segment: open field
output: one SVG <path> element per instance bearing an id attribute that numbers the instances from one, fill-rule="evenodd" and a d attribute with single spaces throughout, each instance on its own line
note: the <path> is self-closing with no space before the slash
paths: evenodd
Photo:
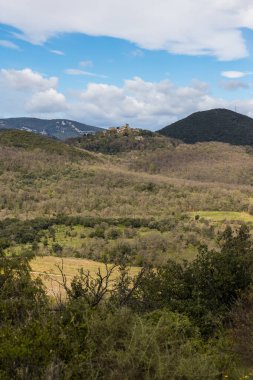
<path id="1" fill-rule="evenodd" d="M 191 212 L 187 214 L 195 218 L 197 216 L 210 220 L 219 222 L 220 221 L 240 221 L 246 223 L 253 223 L 253 215 L 251 215 L 245 212 L 222 211 L 221 211 L 194 211 L 196 212 Z"/>
<path id="2" fill-rule="evenodd" d="M 60 276 L 59 268 L 58 270 L 57 266 L 59 265 L 61 266 L 63 261 L 63 269 L 66 276 L 70 277 L 74 277 L 78 272 L 82 268 L 88 271 L 94 276 L 100 267 L 102 273 L 105 273 L 105 264 L 91 260 L 74 258 L 64 258 L 62 259 L 58 257 L 48 256 L 43 257 L 37 257 L 31 261 L 32 272 L 37 273 L 45 273 L 50 274 L 56 276 Z M 131 267 L 131 274 L 134 275 L 138 274 L 139 268 L 137 267 Z M 113 265 L 109 264 L 109 268 Z"/>
<path id="3" fill-rule="evenodd" d="M 86 271 L 90 271 L 91 276 L 92 274 L 94 277 L 100 268 L 102 275 L 105 274 L 105 264 L 98 262 L 90 260 L 73 258 L 64 258 L 62 259 L 58 257 L 48 256 L 42 257 L 37 257 L 31 261 L 31 265 L 33 276 L 40 276 L 47 289 L 49 295 L 58 295 L 63 292 L 60 286 L 59 287 L 59 282 L 62 282 L 62 276 L 59 267 L 62 269 L 66 277 L 68 285 L 74 276 L 78 274 L 78 271 L 82 268 Z M 139 271 L 139 267 L 131 267 L 130 270 L 131 275 L 133 276 L 137 275 Z M 112 279 L 117 277 L 117 271 L 116 269 L 112 278 Z M 109 264 L 110 268 L 112 265 Z"/>

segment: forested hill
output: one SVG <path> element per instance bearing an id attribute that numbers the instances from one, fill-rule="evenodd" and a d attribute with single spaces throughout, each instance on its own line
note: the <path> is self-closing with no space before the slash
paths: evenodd
<path id="1" fill-rule="evenodd" d="M 53 137 L 62 140 L 64 140 L 68 138 L 80 136 L 84 134 L 91 133 L 95 133 L 103 130 L 100 128 L 88 125 L 74 121 L 65 119 L 54 119 L 50 120 L 34 118 L 24 117 L 16 118 L 0 119 L 0 129 L 16 129 L 41 134 L 49 137 Z"/>
<path id="2" fill-rule="evenodd" d="M 46 158 L 50 159 L 50 155 L 52 154 L 60 156 L 64 159 L 82 159 L 82 158 L 95 160 L 92 154 L 86 151 L 82 151 L 70 146 L 62 141 L 50 138 L 49 137 L 21 130 L 12 130 L 0 129 L 0 147 L 2 150 L 2 154 L 6 148 L 9 148 L 9 152 L 13 151 L 13 155 L 15 155 L 15 152 L 22 152 L 24 151 L 35 152 L 33 157 L 32 155 L 32 159 L 36 160 L 36 152 L 43 152 Z"/>
<path id="3" fill-rule="evenodd" d="M 225 109 L 215 109 L 207 111 L 197 112 L 162 129 L 158 132 L 163 135 L 181 140 L 186 143 L 191 144 L 198 142 L 216 141 L 225 143 L 229 143 L 233 145 L 248 145 L 253 146 L 253 119 L 244 115 Z"/>
<path id="4" fill-rule="evenodd" d="M 84 135 L 80 137 L 67 140 L 68 143 L 82 149 L 85 149 L 90 151 L 113 155 L 133 151 L 149 151 L 164 148 L 170 148 L 177 145 L 178 141 L 169 138 L 153 132 L 136 128 L 130 128 L 127 124 L 126 126 L 115 128 L 110 128 L 107 130 L 91 135 Z"/>

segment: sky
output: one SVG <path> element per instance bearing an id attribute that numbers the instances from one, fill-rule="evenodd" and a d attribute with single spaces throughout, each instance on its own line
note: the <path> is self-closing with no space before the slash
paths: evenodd
<path id="1" fill-rule="evenodd" d="M 0 0 L 0 118 L 25 116 L 45 118 L 66 118 L 101 127 L 117 126 L 129 123 L 131 127 L 157 130 L 194 112 L 215 108 L 227 108 L 253 117 L 253 0 L 155 0 Z"/>

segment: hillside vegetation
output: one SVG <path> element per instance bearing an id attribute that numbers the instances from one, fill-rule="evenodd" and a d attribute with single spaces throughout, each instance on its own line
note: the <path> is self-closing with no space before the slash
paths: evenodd
<path id="1" fill-rule="evenodd" d="M 98 156 L 88 152 L 66 146 L 65 144 L 50 140 L 48 145 L 48 140 L 40 136 L 34 136 L 27 132 L 2 132 L 0 140 L 1 170 L 0 184 L 1 188 L 1 209 L 0 213 L 2 217 L 11 217 L 15 216 L 29 218 L 42 215 L 51 216 L 61 213 L 71 215 L 91 215 L 105 217 L 116 217 L 125 216 L 162 218 L 175 213 L 205 209 L 210 210 L 216 209 L 238 211 L 247 211 L 252 191 L 246 187 L 233 187 L 182 180 L 177 178 L 170 178 L 166 175 L 157 175 L 129 170 L 121 161 L 119 157 L 115 159 L 110 156 Z M 31 139 L 31 147 L 36 146 L 37 138 L 42 139 L 40 149 L 27 148 L 25 141 Z M 19 138 L 13 138 L 13 134 Z M 6 143 L 4 136 L 8 138 Z M 24 144 L 20 147 L 15 146 Z"/>
<path id="2" fill-rule="evenodd" d="M 117 128 L 111 128 L 108 130 L 92 135 L 85 135 L 81 137 L 73 139 L 69 139 L 68 143 L 77 147 L 91 151 L 114 155 L 121 153 L 132 151 L 146 151 L 155 150 L 161 148 L 170 148 L 177 144 L 177 141 L 172 139 L 166 138 L 158 134 L 146 130 L 136 129 L 130 129 L 127 124 L 125 127 Z"/>
<path id="3" fill-rule="evenodd" d="M 197 112 L 162 129 L 158 132 L 164 135 L 173 138 L 179 139 L 186 143 L 191 144 L 198 142 L 211 141 L 216 141 L 225 143 L 229 143 L 233 145 L 246 145 L 253 146 L 253 119 L 241 114 L 225 109 L 215 109 L 207 111 Z"/>
<path id="4" fill-rule="evenodd" d="M 223 183 L 239 185 L 253 185 L 253 174 L 252 170 L 253 164 L 253 151 L 251 147 L 234 146 L 227 144 L 211 142 L 209 143 L 197 143 L 193 145 L 181 144 L 169 149 L 161 148 L 156 150 L 139 152 L 132 152 L 122 156 L 122 160 L 129 169 L 134 170 L 138 172 L 143 171 L 153 174 L 161 174 L 173 178 L 181 178 L 196 181 L 214 183 Z"/>
<path id="5" fill-rule="evenodd" d="M 82 152 L 75 149 L 57 140 L 37 134 L 27 132 L 18 130 L 0 130 L 0 147 L 21 148 L 22 150 L 31 151 L 37 150 L 40 151 L 44 151 L 45 153 L 65 156 L 71 159 L 84 158 L 88 158 L 86 159 L 93 157 L 87 152 Z"/>
<path id="6" fill-rule="evenodd" d="M 252 161 L 251 154 L 240 148 L 233 149 L 227 146 L 227 150 L 221 149 L 218 155 L 219 146 L 210 146 L 209 151 L 202 145 L 187 149 L 187 145 L 170 146 L 168 150 L 163 148 L 139 151 L 133 151 L 115 156 L 97 154 L 26 132 L 14 131 L 0 132 L 0 187 L 1 191 L 0 208 L 1 218 L 16 218 L 24 220 L 35 218 L 54 218 L 60 215 L 98 218 L 95 224 L 108 223 L 108 219 L 115 219 L 117 224 L 118 218 L 143 219 L 150 221 L 142 227 L 148 227 L 152 219 L 156 221 L 171 220 L 167 231 L 171 230 L 167 237 L 160 237 L 167 241 L 168 251 L 184 252 L 186 242 L 192 240 L 203 241 L 198 227 L 188 226 L 191 222 L 187 220 L 185 226 L 178 224 L 184 214 L 197 211 L 252 212 L 252 191 L 249 185 L 251 180 L 250 167 Z M 160 159 L 154 162 L 160 169 L 155 171 L 150 158 L 162 152 Z M 133 253 L 140 251 L 135 237 L 131 243 Z M 97 254 L 89 255 L 90 248 L 82 248 L 86 257 L 95 258 Z M 189 238 L 184 231 L 188 228 L 190 234 L 200 235 L 197 239 Z M 226 168 L 226 158 L 231 155 L 231 169 Z M 212 156 L 215 167 L 205 168 L 210 162 Z M 124 231 L 119 231 L 119 238 L 124 240 Z M 108 250 L 108 244 L 100 243 L 100 247 Z M 106 230 L 110 227 L 110 222 L 101 235 L 107 236 Z M 83 244 L 89 247 L 91 243 L 84 239 Z M 184 237 L 180 244 L 181 233 Z M 250 172 L 247 176 L 247 164 Z M 169 241 L 178 242 L 171 245 Z M 162 159 L 163 154 L 167 160 Z M 213 158 L 217 154 L 217 160 Z M 239 162 L 243 164 L 241 169 Z"/>
<path id="7" fill-rule="evenodd" d="M 113 128 L 105 132 L 76 139 L 69 140 L 70 145 L 90 151 L 103 153 L 117 158 L 110 159 L 113 164 L 122 164 L 125 169 L 137 172 L 143 172 L 154 174 L 161 174 L 170 178 L 184 179 L 203 182 L 218 183 L 225 183 L 239 185 L 253 185 L 252 171 L 253 163 L 253 151 L 251 147 L 235 146 L 218 142 L 206 142 L 191 144 L 193 145 L 184 144 L 178 140 L 167 138 L 156 133 L 134 129 L 127 127 L 117 128 Z"/>
<path id="8" fill-rule="evenodd" d="M 52 379 L 56 380 L 83 379 L 97 379 L 222 380 L 250 379 L 252 366 L 251 343 L 252 318 L 245 319 L 245 308 L 252 317 L 253 255 L 253 227 L 252 156 L 251 149 L 218 143 L 200 143 L 190 146 L 157 134 L 124 128 L 71 141 L 67 144 L 25 131 L 0 131 L 0 379 Z"/>
<path id="9" fill-rule="evenodd" d="M 245 318 L 245 307 L 250 317 L 252 313 L 252 298 L 247 295 L 252 285 L 253 247 L 247 228 L 243 227 L 234 234 L 229 227 L 221 237 L 220 249 L 210 251 L 204 246 L 192 262 L 178 264 L 172 261 L 156 269 L 148 268 L 139 269 L 137 275 L 133 277 L 122 261 L 119 267 L 106 265 L 95 274 L 83 269 L 71 280 L 63 273 L 63 266 L 59 265 L 59 279 L 56 283 L 66 292 L 55 294 L 53 288 L 54 302 L 47 295 L 40 279 L 31 273 L 30 262 L 32 255 L 22 254 L 10 257 L 1 251 L 0 270 L 0 379 L 53 379 L 57 380 L 78 379 L 168 379 L 209 380 L 228 379 L 234 380 L 251 378 L 251 336 L 245 337 L 252 324 L 251 319 Z M 234 327 L 229 330 L 225 329 L 228 323 Z"/>

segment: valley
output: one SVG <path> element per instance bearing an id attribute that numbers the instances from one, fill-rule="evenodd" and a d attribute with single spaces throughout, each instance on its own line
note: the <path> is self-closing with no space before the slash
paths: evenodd
<path id="1" fill-rule="evenodd" d="M 0 187 L 1 191 L 0 214 L 2 221 L 16 219 L 25 224 L 39 219 L 50 222 L 49 230 L 41 228 L 39 234 L 31 243 L 20 245 L 14 238 L 7 250 L 8 254 L 18 253 L 25 249 L 36 251 L 37 257 L 44 257 L 45 263 L 49 257 L 69 257 L 78 266 L 81 258 L 99 262 L 115 262 L 120 255 L 126 256 L 129 264 L 135 266 L 164 264 L 169 258 L 180 262 L 184 259 L 192 260 L 197 255 L 199 245 L 207 244 L 209 248 L 218 247 L 214 237 L 223 231 L 228 224 L 236 226 L 247 223 L 253 232 L 252 200 L 253 194 L 251 185 L 252 181 L 253 154 L 248 147 L 238 147 L 227 144 L 211 142 L 189 145 L 152 133 L 123 127 L 122 134 L 114 130 L 72 140 L 68 144 L 23 131 L 0 131 Z M 116 150 L 105 151 L 110 146 L 118 146 Z M 58 219 L 66 220 L 65 224 Z"/>
<path id="2" fill-rule="evenodd" d="M 167 352 L 161 340 L 163 335 L 171 338 L 177 330 L 180 353 L 172 345 L 169 352 L 176 359 L 171 370 L 174 375 L 187 373 L 186 379 L 195 380 L 195 371 L 191 373 L 185 363 L 194 361 L 201 380 L 206 373 L 206 365 L 211 366 L 211 380 L 217 380 L 216 374 L 229 374 L 231 380 L 250 377 L 251 366 L 240 361 L 244 354 L 237 356 L 235 344 L 241 340 L 232 334 L 244 334 L 248 324 L 241 326 L 244 304 L 240 305 L 239 293 L 250 298 L 252 256 L 253 216 L 253 156 L 251 147 L 212 141 L 189 144 L 155 133 L 125 127 L 76 138 L 60 141 L 22 130 L 0 130 L 0 266 L 3 280 L 1 311 L 7 321 L 1 333 L 9 335 L 5 342 L 22 340 L 30 333 L 38 347 L 29 352 L 30 342 L 22 343 L 26 350 L 25 359 L 41 354 L 42 336 L 46 352 L 51 345 L 51 352 L 57 355 L 70 374 L 79 373 L 83 357 L 77 359 L 77 365 L 73 367 L 73 352 L 83 352 L 83 338 L 87 352 L 91 355 L 90 368 L 81 372 L 91 378 L 97 370 L 96 360 L 105 356 L 109 344 L 99 353 L 90 351 L 101 346 L 95 339 L 112 339 L 123 344 L 123 351 L 134 357 L 138 357 L 131 344 L 137 339 L 137 348 L 144 342 L 149 347 L 148 362 L 156 346 L 159 350 L 153 365 L 157 372 L 157 364 L 161 360 L 162 375 L 158 379 L 167 378 Z M 18 321 L 20 310 L 27 315 L 25 327 L 9 328 L 9 320 Z M 66 350 L 71 347 L 68 360 L 57 345 L 60 339 Z M 235 324 L 231 332 L 226 326 L 227 317 Z M 107 365 L 100 361 L 101 374 L 108 370 Z M 34 371 L 45 368 L 48 364 L 38 363 Z M 150 341 L 150 330 L 158 332 Z M 50 355 L 47 363 L 55 361 Z M 21 357 L 15 351 L 12 357 Z M 11 354 L 8 346 L 4 352 Z M 116 346 L 112 351 L 119 353 Z M 242 348 L 247 342 L 242 340 Z"/>
<path id="3" fill-rule="evenodd" d="M 0 380 L 253 380 L 253 77 L 252 62 L 253 2 L 248 0 L 203 1 L 199 0 L 119 0 L 53 0 L 0 0 L 0 347 Z"/>

